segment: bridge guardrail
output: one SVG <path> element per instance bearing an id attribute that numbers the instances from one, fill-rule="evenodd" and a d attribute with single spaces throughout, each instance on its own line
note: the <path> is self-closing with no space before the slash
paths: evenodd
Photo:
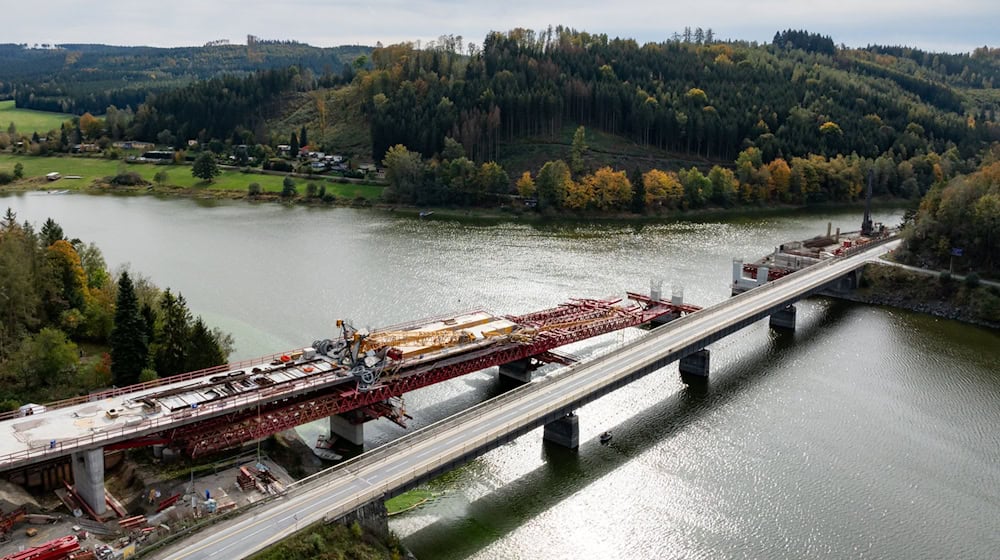
<path id="1" fill-rule="evenodd" d="M 216 373 L 244 368 L 269 362 L 285 354 L 298 351 L 298 349 L 290 351 L 211 367 L 127 386 L 51 402 L 42 404 L 47 409 L 52 410 L 89 402 L 94 402 L 117 396 L 138 392 L 157 387 L 207 376 Z M 18 410 L 0 413 L 0 421 L 21 417 Z"/>
<path id="2" fill-rule="evenodd" d="M 240 409 L 259 401 L 258 396 L 263 393 L 244 393 L 232 398 L 218 401 L 190 409 L 183 409 L 152 419 L 144 418 L 141 422 L 131 425 L 126 424 L 106 430 L 93 432 L 88 436 L 55 440 L 55 445 L 44 443 L 0 456 L 0 469 L 6 470 L 17 467 L 20 462 L 49 455 L 56 456 L 66 455 L 77 450 L 101 446 L 159 431 L 157 428 L 182 425 L 193 423 L 201 417 L 215 417 L 231 409 Z M 290 384 L 285 392 L 293 394 L 305 387 L 316 390 L 338 379 L 337 370 L 330 370 L 322 374 L 307 378 L 308 385 Z M 277 398 L 279 393 L 266 395 Z"/>

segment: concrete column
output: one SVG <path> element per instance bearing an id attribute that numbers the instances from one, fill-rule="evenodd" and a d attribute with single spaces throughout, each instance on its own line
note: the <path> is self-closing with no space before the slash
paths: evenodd
<path id="1" fill-rule="evenodd" d="M 578 417 L 573 412 L 544 426 L 543 440 L 571 449 L 577 449 L 579 446 L 579 422 Z"/>
<path id="2" fill-rule="evenodd" d="M 512 381 L 517 384 L 526 384 L 531 382 L 532 378 L 532 371 L 535 369 L 530 358 L 524 358 L 519 360 L 505 364 L 499 365 L 499 375 L 502 377 Z"/>
<path id="3" fill-rule="evenodd" d="M 679 364 L 679 371 L 683 380 L 687 383 L 696 382 L 698 381 L 703 382 L 708 379 L 710 370 L 710 351 L 707 349 L 702 349 L 680 359 Z"/>
<path id="4" fill-rule="evenodd" d="M 71 457 L 73 478 L 76 491 L 80 498 L 84 500 L 97 515 L 102 515 L 107 511 L 104 481 L 104 454 L 103 447 L 74 453 Z"/>
<path id="5" fill-rule="evenodd" d="M 757 286 L 761 286 L 767 283 L 768 280 L 769 268 L 765 266 L 759 266 L 757 270 L 756 278 L 756 282 Z"/>
<path id="6" fill-rule="evenodd" d="M 772 329 L 779 330 L 785 330 L 794 331 L 796 322 L 796 308 L 793 304 L 771 315 L 769 320 L 769 324 Z"/>
<path id="7" fill-rule="evenodd" d="M 331 435 L 335 435 L 355 445 L 363 446 L 364 442 L 364 431 L 362 422 L 355 423 L 356 415 L 350 413 L 343 415 L 339 414 L 330 416 L 330 431 Z"/>

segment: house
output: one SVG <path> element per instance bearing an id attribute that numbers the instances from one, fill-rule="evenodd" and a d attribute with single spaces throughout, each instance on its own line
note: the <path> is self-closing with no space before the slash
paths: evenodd
<path id="1" fill-rule="evenodd" d="M 142 151 L 151 150 L 156 146 L 152 143 L 135 141 L 117 141 L 112 144 L 113 147 L 126 150 L 138 150 Z"/>
<path id="2" fill-rule="evenodd" d="M 290 156 L 291 146 L 287 144 L 281 144 L 276 147 L 279 154 L 283 156 Z"/>
<path id="3" fill-rule="evenodd" d="M 91 143 L 81 143 L 79 144 L 74 144 L 71 149 L 73 153 L 86 153 L 99 152 L 100 148 L 97 144 Z"/>

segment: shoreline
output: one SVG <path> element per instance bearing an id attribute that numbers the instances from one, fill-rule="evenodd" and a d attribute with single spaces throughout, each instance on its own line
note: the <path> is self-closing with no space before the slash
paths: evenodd
<path id="1" fill-rule="evenodd" d="M 921 274 L 887 264 L 868 263 L 865 267 L 860 288 L 846 295 L 836 295 L 837 299 L 871 305 L 883 306 L 900 309 L 996 330 L 1000 330 L 1000 305 L 987 300 L 994 299 L 1000 303 L 1000 290 L 981 284 L 971 287 L 960 281 L 941 282 L 938 277 Z"/>
<path id="2" fill-rule="evenodd" d="M 140 186 L 112 186 L 99 183 L 63 188 L 65 179 L 51 183 L 37 176 L 0 187 L 0 195 L 35 192 L 74 193 L 101 196 L 152 196 L 160 198 L 186 198 L 205 201 L 218 200 L 245 201 L 252 204 L 267 203 L 338 208 L 366 208 L 408 217 L 432 220 L 468 220 L 499 223 L 505 222 L 548 223 L 654 224 L 672 222 L 696 222 L 738 218 L 761 218 L 794 214 L 816 214 L 864 209 L 864 201 L 807 205 L 743 206 L 637 214 L 626 212 L 607 214 L 597 214 L 573 212 L 551 213 L 540 213 L 518 207 L 505 206 L 489 208 L 479 207 L 460 208 L 456 207 L 413 206 L 400 204 L 392 204 L 364 198 L 340 198 L 330 201 L 298 195 L 293 198 L 282 197 L 279 193 L 265 192 L 252 197 L 245 191 L 213 188 L 209 185 L 197 187 L 144 185 Z M 872 202 L 872 209 L 903 209 L 913 204 L 909 199 L 883 199 Z"/>

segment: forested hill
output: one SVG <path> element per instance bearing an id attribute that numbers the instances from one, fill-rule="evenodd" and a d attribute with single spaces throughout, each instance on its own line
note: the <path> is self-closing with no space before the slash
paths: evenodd
<path id="1" fill-rule="evenodd" d="M 985 142 L 1000 139 L 1000 89 L 1000 50 L 983 49 L 960 55 L 927 53 L 919 50 L 876 46 L 863 49 L 836 49 L 830 39 L 803 32 L 778 32 L 772 44 L 760 45 L 739 42 L 669 41 L 642 45 L 631 39 L 610 39 L 605 35 L 551 28 L 541 33 L 520 29 L 487 35 L 481 52 L 467 59 L 452 53 L 395 45 L 373 51 L 374 70 L 361 81 L 370 103 L 375 158 L 396 142 L 427 155 L 441 151 L 445 134 L 457 138 L 477 160 L 494 157 L 499 143 L 524 135 L 554 135 L 567 124 L 580 124 L 630 138 L 640 144 L 730 162 L 749 144 L 759 147 L 766 162 L 778 156 L 855 154 L 872 159 L 892 149 L 912 155 L 916 150 L 943 153 L 954 146 L 966 157 L 980 151 Z"/>
<path id="2" fill-rule="evenodd" d="M 211 44 L 200 47 L 167 48 L 114 46 L 93 44 L 67 44 L 36 48 L 13 44 L 0 44 L 0 96 L 14 96 L 18 107 L 81 114 L 88 111 L 99 115 L 110 105 L 137 108 L 149 94 L 170 90 L 197 80 L 207 79 L 229 74 L 245 74 L 262 69 L 282 69 L 295 65 L 330 84 L 339 82 L 345 74 L 350 79 L 351 63 L 360 56 L 369 55 L 371 46 L 347 46 L 321 48 L 290 41 L 264 41 L 250 37 L 249 45 Z"/>

